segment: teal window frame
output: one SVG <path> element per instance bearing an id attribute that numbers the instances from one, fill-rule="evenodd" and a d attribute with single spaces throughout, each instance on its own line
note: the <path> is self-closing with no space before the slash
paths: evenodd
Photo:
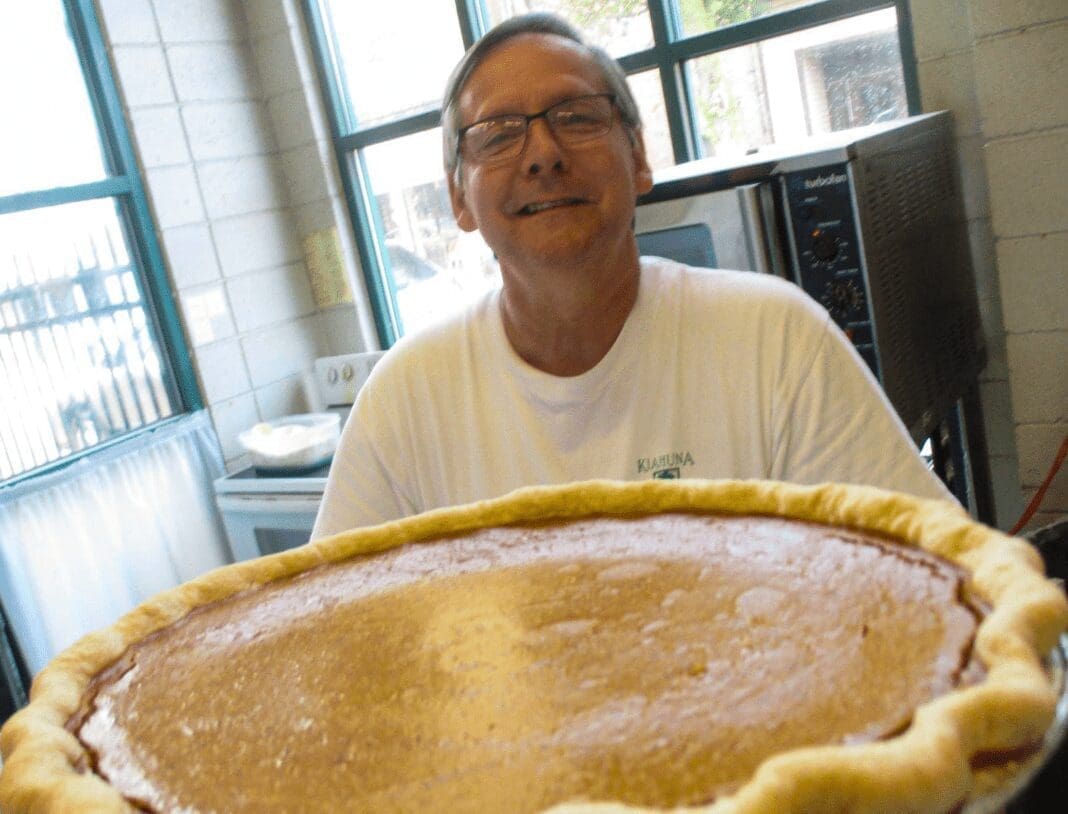
<path id="1" fill-rule="evenodd" d="M 157 331 L 161 363 L 167 365 L 177 392 L 176 414 L 160 422 L 140 428 L 6 480 L 0 486 L 4 487 L 63 468 L 80 459 L 204 406 L 174 295 L 170 286 L 149 205 L 93 0 L 61 0 L 82 71 L 99 131 L 107 177 L 100 181 L 0 196 L 0 215 L 71 203 L 110 198 L 116 202 L 118 214 L 125 227 L 132 261 L 139 271 L 144 290 L 144 306 Z"/>
<path id="2" fill-rule="evenodd" d="M 673 0 L 647 0 L 655 44 L 650 48 L 618 59 L 628 75 L 655 68 L 659 72 L 676 164 L 696 158 L 699 138 L 682 66 L 689 60 L 879 10 L 895 8 L 908 114 L 922 111 L 908 0 L 821 0 L 696 35 L 685 36 Z M 378 335 L 383 347 L 389 347 L 399 338 L 400 328 L 388 256 L 384 250 L 384 231 L 361 151 L 367 147 L 431 129 L 440 125 L 440 107 L 363 128 L 350 110 L 334 34 L 329 28 L 321 0 L 302 0 L 320 85 L 325 99 L 334 147 Z M 489 13 L 482 0 L 454 0 L 465 50 L 489 27 Z"/>

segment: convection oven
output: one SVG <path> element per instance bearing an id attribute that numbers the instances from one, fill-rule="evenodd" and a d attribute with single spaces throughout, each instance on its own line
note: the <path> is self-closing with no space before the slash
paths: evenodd
<path id="1" fill-rule="evenodd" d="M 812 137 L 798 143 L 760 148 L 739 159 L 706 159 L 683 164 L 656 174 L 654 188 L 638 202 L 636 222 L 640 251 L 695 265 L 776 274 L 794 282 L 827 308 L 883 387 L 918 445 L 926 445 L 942 478 L 980 520 L 992 521 L 976 380 L 985 360 L 965 214 L 958 180 L 950 113 L 940 112 Z"/>

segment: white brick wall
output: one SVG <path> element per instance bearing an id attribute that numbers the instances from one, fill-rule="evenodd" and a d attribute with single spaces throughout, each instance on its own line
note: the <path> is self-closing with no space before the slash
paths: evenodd
<path id="1" fill-rule="evenodd" d="M 975 47 L 977 95 L 987 142 L 986 152 L 1000 288 L 1007 342 L 1007 354 L 1022 496 L 1028 502 L 1045 477 L 1060 444 L 1068 434 L 1068 311 L 1068 267 L 1064 251 L 1068 244 L 1068 76 L 1068 4 L 1053 2 L 1020 2 L 973 0 L 973 16 L 978 34 Z M 1055 479 L 1030 527 L 1036 527 L 1068 514 L 1068 471 Z"/>
<path id="2" fill-rule="evenodd" d="M 261 420 L 255 396 L 251 391 L 232 398 L 211 404 L 210 412 L 228 468 L 232 470 L 248 465 L 248 458 L 238 441 L 239 434 Z"/>
<path id="3" fill-rule="evenodd" d="M 1013 30 L 1018 30 L 1048 22 L 1063 20 L 1068 16 L 1068 10 L 1063 0 L 971 0 L 971 18 L 975 36 L 980 38 Z"/>
<path id="4" fill-rule="evenodd" d="M 150 43 L 159 41 L 159 36 L 154 11 L 151 5 L 143 0 L 98 0 L 100 17 L 106 21 L 108 37 L 112 46 L 137 43 Z"/>
<path id="5" fill-rule="evenodd" d="M 1065 0 L 912 0 L 912 11 L 922 96 L 926 109 L 949 108 L 957 114 L 962 173 L 972 231 L 972 244 L 987 340 L 991 347 L 991 361 L 983 375 L 981 388 L 999 526 L 1011 527 L 1043 479 L 1068 428 L 1068 196 L 1068 12 Z M 1031 527 L 1068 515 L 1068 475 L 1066 471 L 1055 481 Z"/>
<path id="6" fill-rule="evenodd" d="M 162 229 L 200 222 L 204 219 L 204 209 L 195 170 L 191 164 L 180 164 L 171 166 L 149 169 L 144 175 L 150 199 L 155 213 L 157 226 Z"/>
<path id="7" fill-rule="evenodd" d="M 281 326 L 270 326 L 247 334 L 241 339 L 253 384 L 258 388 L 265 387 L 281 379 L 299 375 L 305 371 L 305 361 L 308 354 L 318 350 L 318 345 L 310 342 L 313 318 L 309 318 L 293 321 Z"/>
<path id="8" fill-rule="evenodd" d="M 246 45 L 242 43 L 211 42 L 207 43 L 185 43 L 166 47 L 167 57 L 177 97 L 183 102 L 229 100 L 239 100 L 258 97 L 258 80 L 255 68 L 249 61 Z"/>
<path id="9" fill-rule="evenodd" d="M 322 352 L 331 355 L 377 347 L 373 320 L 334 156 L 327 117 L 318 85 L 307 34 L 298 0 L 246 0 L 244 7 L 253 51 L 277 149 L 281 176 L 286 186 L 298 245 L 305 235 L 329 228 L 337 228 L 345 269 L 356 303 L 339 306 L 320 312 Z"/>
<path id="10" fill-rule="evenodd" d="M 167 229 L 162 233 L 164 254 L 175 284 L 178 289 L 184 289 L 209 282 L 218 278 L 220 271 L 210 227 L 205 223 L 197 223 L 186 226 Z"/>
<path id="11" fill-rule="evenodd" d="M 1067 21 L 1039 26 L 1019 32 L 1012 32 L 980 39 L 975 46 L 976 79 L 985 135 L 990 138 L 1063 126 L 1068 105 L 1068 25 Z"/>
<path id="12" fill-rule="evenodd" d="M 210 403 L 217 403 L 240 395 L 250 390 L 250 381 L 239 340 L 235 337 L 218 341 L 201 347 L 197 352 L 197 363 L 206 400 Z"/>
<path id="13" fill-rule="evenodd" d="M 1068 431 L 1068 331 L 1030 331 L 1022 333 L 1009 333 L 1007 337 L 1008 362 L 1013 392 L 1014 417 L 1018 425 L 1037 423 L 1063 425 L 1062 430 Z M 1021 460 L 1021 472 L 1030 471 L 1035 462 Z M 1051 461 L 1056 448 L 1047 455 Z M 1029 485 L 1037 485 L 1032 480 Z"/>
<path id="14" fill-rule="evenodd" d="M 257 40 L 255 56 L 264 87 L 265 95 L 272 98 L 292 90 L 300 90 L 302 86 L 302 79 L 294 51 L 291 32 L 287 29 L 266 34 Z"/>
<path id="15" fill-rule="evenodd" d="M 275 208 L 280 204 L 287 205 L 288 199 L 276 156 L 249 155 L 224 160 L 200 162 L 196 168 L 200 180 L 205 209 L 213 221 Z"/>
<path id="16" fill-rule="evenodd" d="M 273 128 L 279 139 L 279 148 L 286 149 L 328 139 L 325 112 L 317 107 L 313 112 L 309 106 L 309 100 L 302 88 L 283 92 L 268 101 L 267 105 Z"/>
<path id="17" fill-rule="evenodd" d="M 976 90 L 972 32 L 969 24 L 968 0 L 912 0 L 912 11 L 922 104 L 925 110 L 950 109 L 954 116 L 958 165 L 968 224 L 971 249 L 988 363 L 980 378 L 980 400 L 983 411 L 996 518 L 1016 517 L 1022 509 L 1017 471 L 1017 458 L 997 271 L 995 267 L 982 127 Z"/>
<path id="18" fill-rule="evenodd" d="M 269 326 L 281 331 L 287 322 L 312 313 L 315 309 L 310 284 L 300 263 L 278 268 L 254 271 L 228 280 L 226 285 L 238 331 L 244 333 Z"/>
<path id="19" fill-rule="evenodd" d="M 112 49 L 112 57 L 116 73 L 127 107 L 132 110 L 150 105 L 169 104 L 176 100 L 170 77 L 163 48 L 157 45 L 120 45 Z"/>
<path id="20" fill-rule="evenodd" d="M 997 260 L 1001 279 L 1005 328 L 1010 332 L 1021 333 L 1036 331 L 1068 332 L 1068 231 L 1063 231 L 1015 238 L 1007 237 L 997 243 Z M 1062 367 L 1062 375 L 1068 375 Z"/>
<path id="21" fill-rule="evenodd" d="M 266 155 L 274 151 L 273 137 L 264 115 L 263 105 L 255 101 L 242 102 L 212 102 L 184 105 L 181 114 L 193 158 L 198 162 L 252 155 Z"/>
<path id="22" fill-rule="evenodd" d="M 1065 157 L 1068 153 L 1068 126 L 1060 129 L 994 139 L 988 142 L 985 150 L 991 194 L 994 232 L 998 238 L 1005 238 L 1053 233 L 1065 230 L 1068 207 L 1068 189 L 1065 185 Z"/>
<path id="23" fill-rule="evenodd" d="M 179 289 L 179 301 L 189 342 L 191 343 L 194 360 L 197 360 L 198 348 L 216 341 L 235 335 L 236 330 L 233 316 L 230 309 L 225 288 L 219 283 Z"/>
<path id="24" fill-rule="evenodd" d="M 182 126 L 181 115 L 176 105 L 164 105 L 140 108 L 131 111 L 130 116 L 142 165 L 146 168 L 164 167 L 187 164 L 190 160 L 189 148 L 184 139 L 175 138 L 175 133 L 181 133 Z"/>
<path id="25" fill-rule="evenodd" d="M 96 0 L 146 182 L 172 284 L 175 289 L 202 390 L 231 470 L 246 464 L 236 434 L 260 420 L 312 408 L 306 385 L 315 357 L 376 347 L 372 324 L 365 305 L 317 312 L 303 260 L 302 235 L 332 225 L 345 233 L 353 290 L 362 290 L 328 136 L 296 0 Z"/>
<path id="26" fill-rule="evenodd" d="M 213 223 L 211 227 L 222 272 L 226 277 L 234 277 L 254 270 L 289 264 L 301 260 L 302 252 L 290 214 L 287 210 L 272 209 L 219 220 Z"/>
<path id="27" fill-rule="evenodd" d="M 170 43 L 188 42 L 239 41 L 246 38 L 240 0 L 155 0 L 154 5 L 159 27 L 163 40 Z"/>

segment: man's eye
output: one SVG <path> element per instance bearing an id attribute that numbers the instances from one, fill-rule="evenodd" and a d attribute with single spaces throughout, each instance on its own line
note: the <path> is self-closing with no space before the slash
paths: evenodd
<path id="1" fill-rule="evenodd" d="M 517 127 L 511 122 L 505 123 L 491 123 L 469 134 L 475 137 L 472 142 L 478 152 L 492 152 L 505 149 L 514 144 L 517 138 L 521 137 L 523 128 Z"/>
<path id="2" fill-rule="evenodd" d="M 554 118 L 554 123 L 559 127 L 570 129 L 580 129 L 600 127 L 603 123 L 603 117 L 591 112 L 576 110 L 567 110 L 563 111 L 559 111 Z"/>
<path id="3" fill-rule="evenodd" d="M 495 131 L 485 134 L 480 143 L 480 149 L 485 150 L 499 149 L 513 143 L 516 137 L 516 133 L 512 131 Z"/>

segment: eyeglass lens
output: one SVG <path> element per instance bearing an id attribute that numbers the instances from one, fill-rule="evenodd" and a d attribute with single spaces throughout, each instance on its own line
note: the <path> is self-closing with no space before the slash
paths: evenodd
<path id="1" fill-rule="evenodd" d="M 513 157 L 522 152 L 530 124 L 534 119 L 544 118 L 553 134 L 562 143 L 573 144 L 602 135 L 611 128 L 614 101 L 607 95 L 593 95 L 565 100 L 541 112 L 529 115 L 516 114 L 493 117 L 471 125 L 462 132 L 463 146 L 470 157 L 476 160 L 493 160 Z"/>

